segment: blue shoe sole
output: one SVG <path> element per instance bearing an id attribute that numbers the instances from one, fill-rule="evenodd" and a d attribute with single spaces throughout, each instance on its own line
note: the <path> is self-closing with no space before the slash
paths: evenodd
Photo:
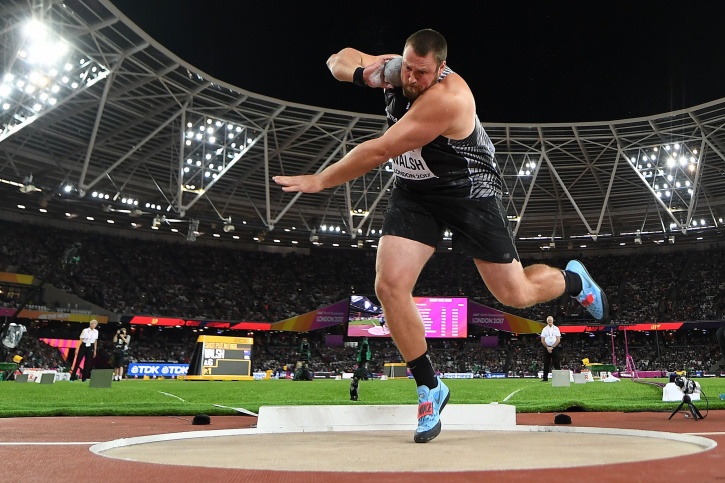
<path id="1" fill-rule="evenodd" d="M 602 322 L 609 322 L 609 306 L 607 298 L 605 293 L 602 289 L 593 279 L 586 268 L 582 263 L 577 261 L 579 263 L 589 279 L 594 283 L 599 290 L 601 295 L 602 306 L 602 310 L 603 314 L 602 318 L 598 319 L 595 316 L 595 320 Z"/>
<path id="2" fill-rule="evenodd" d="M 414 442 L 419 443 L 425 443 L 430 441 L 437 437 L 440 433 L 441 429 L 441 424 L 440 419 L 435 426 L 429 430 L 424 432 L 416 432 L 414 435 Z M 450 389 L 447 395 L 443 402 L 439 411 L 439 415 L 440 415 L 448 402 L 450 397 Z"/>

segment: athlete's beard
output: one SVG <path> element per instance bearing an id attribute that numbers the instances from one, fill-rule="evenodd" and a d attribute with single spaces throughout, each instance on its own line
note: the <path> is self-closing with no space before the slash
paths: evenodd
<path id="1" fill-rule="evenodd" d="M 422 89 L 419 85 L 412 86 L 404 83 L 402 87 L 404 96 L 408 99 L 412 101 L 416 100 L 420 95 L 433 85 L 435 84 L 435 80 L 433 83 Z"/>

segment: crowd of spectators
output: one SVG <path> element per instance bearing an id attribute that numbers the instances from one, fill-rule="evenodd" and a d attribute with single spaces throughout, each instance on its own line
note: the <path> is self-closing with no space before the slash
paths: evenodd
<path id="1" fill-rule="evenodd" d="M 374 252 L 359 250 L 317 250 L 310 254 L 253 252 L 217 247 L 81 233 L 45 227 L 40 237 L 38 228 L 0 221 L 0 229 L 13 235 L 5 238 L 0 253 L 0 271 L 33 275 L 114 313 L 225 320 L 236 320 L 273 322 L 311 311 L 345 298 L 350 294 L 374 294 Z M 725 253 L 718 249 L 629 256 L 595 256 L 583 258 L 589 270 L 608 294 L 613 320 L 617 322 L 689 321 L 722 319 L 725 312 L 725 281 L 719 268 L 725 265 Z M 423 272 L 416 287 L 416 295 L 460 295 L 500 310 L 540 321 L 552 313 L 558 322 L 584 320 L 589 316 L 568 296 L 526 309 L 506 308 L 493 298 L 469 259 L 455 253 L 435 253 Z M 75 242 L 81 242 L 80 263 L 63 267 L 60 261 L 66 250 Z M 546 264 L 563 267 L 568 259 L 547 259 Z M 0 304 L 14 303 L 0 296 Z M 536 262 L 523 259 L 525 265 Z"/>
<path id="2" fill-rule="evenodd" d="M 562 368 L 577 371 L 583 369 L 583 359 L 606 364 L 613 363 L 622 371 L 627 369 L 626 354 L 630 356 L 636 371 L 707 371 L 721 357 L 713 331 L 702 330 L 675 331 L 627 332 L 628 340 L 625 347 L 624 333 L 615 331 L 613 346 L 610 332 L 563 334 Z M 519 335 L 500 333 L 498 347 L 482 347 L 479 335 L 461 339 L 429 339 L 429 354 L 436 368 L 442 372 L 470 372 L 475 374 L 500 373 L 519 376 L 536 375 L 542 366 L 539 335 L 535 334 Z M 261 334 L 255 337 L 254 352 L 254 370 L 277 370 L 284 367 L 293 367 L 299 357 L 299 336 L 292 334 Z M 312 357 L 310 365 L 313 371 L 332 372 L 354 372 L 357 347 L 334 348 L 326 346 L 323 337 L 306 335 L 312 345 Z M 403 362 L 391 339 L 369 339 L 373 359 L 369 365 L 371 372 L 383 373 L 385 363 Z"/>
<path id="3" fill-rule="evenodd" d="M 584 368 L 582 361 L 586 358 L 593 363 L 614 363 L 619 371 L 629 370 L 627 354 L 637 371 L 707 371 L 722 357 L 712 329 L 685 329 L 677 331 L 627 331 L 625 344 L 623 331 L 602 331 L 591 333 L 565 333 L 562 338 L 562 368 L 578 372 Z M 462 339 L 429 339 L 429 353 L 435 367 L 442 372 L 471 373 L 482 376 L 488 373 L 506 374 L 510 376 L 536 376 L 542 366 L 539 334 L 520 335 L 487 331 L 498 336 L 498 347 L 482 347 L 479 334 Z M 327 331 L 321 330 L 303 334 L 291 332 L 252 332 L 243 334 L 254 339 L 252 362 L 253 371 L 270 371 L 281 374 L 291 373 L 300 359 L 300 344 L 302 337 L 308 338 L 311 349 L 309 368 L 314 372 L 342 373 L 355 371 L 357 348 L 352 343 L 338 348 L 326 344 Z M 163 328 L 143 326 L 130 326 L 132 341 L 129 353 L 129 362 L 158 362 L 189 363 L 198 337 L 202 332 L 188 328 Z M 59 350 L 45 343 L 40 339 L 78 339 L 82 324 L 43 321 L 32 323 L 17 348 L 11 352 L 24 356 L 23 367 L 67 369 L 73 360 L 65 360 Z M 383 373 L 385 363 L 404 362 L 390 338 L 370 338 L 373 357 L 368 366 L 371 373 Z M 111 367 L 112 340 L 117 324 L 101 324 L 99 328 L 99 347 L 95 367 Z M 216 335 L 217 329 L 206 330 Z"/>
<path id="4" fill-rule="evenodd" d="M 68 231 L 49 227 L 42 228 L 1 221 L 0 228 L 6 235 L 0 250 L 0 271 L 32 275 L 113 313 L 221 320 L 275 322 L 322 307 L 356 294 L 374 294 L 374 253 L 366 250 L 313 250 L 310 254 L 253 252 L 191 243 L 173 243 Z M 618 324 L 651 322 L 721 320 L 725 313 L 725 281 L 720 267 L 725 266 L 724 252 L 715 248 L 705 251 L 685 251 L 641 254 L 634 256 L 593 256 L 583 258 L 588 268 L 609 296 L 613 321 Z M 458 295 L 515 315 L 540 321 L 551 313 L 559 324 L 592 319 L 568 296 L 524 310 L 502 306 L 490 294 L 470 259 L 451 253 L 436 253 L 422 272 L 414 295 Z M 537 361 L 540 345 L 536 335 L 504 338 L 497 349 L 482 348 L 477 339 L 431 341 L 431 354 L 438 366 L 454 371 L 530 373 Z M 639 369 L 666 368 L 682 363 L 701 370 L 718 357 L 708 336 L 694 337 L 688 332 L 685 341 L 664 339 L 653 343 L 654 335 L 631 341 L 630 352 Z M 187 362 L 197 333 L 185 332 L 181 341 L 169 339 L 172 329 L 159 334 L 134 337 L 129 360 L 170 360 Z M 255 335 L 255 370 L 276 370 L 296 364 L 298 340 L 294 334 L 262 333 Z M 612 360 L 611 337 L 598 332 L 595 337 L 566 335 L 564 347 L 565 366 L 576 369 L 582 358 Z M 312 371 L 354 370 L 355 348 L 329 348 L 317 340 L 311 364 Z M 55 349 L 51 350 L 30 333 L 23 340 L 26 361 L 44 365 L 62 364 Z M 383 362 L 400 362 L 400 356 L 390 340 L 375 340 L 373 347 L 378 356 L 371 365 L 371 370 L 381 372 Z M 16 307 L 27 289 L 6 284 L 0 294 L 0 306 Z M 64 254 L 75 243 L 82 244 L 78 263 L 64 264 Z M 42 290 L 31 294 L 28 303 L 43 305 Z M 548 259 L 546 264 L 563 267 L 568 259 Z M 621 365 L 625 358 L 620 343 L 614 354 Z M 80 333 L 78 326 L 64 329 Z M 523 259 L 524 266 L 537 262 Z M 77 333 L 63 335 L 75 340 Z M 42 331 L 53 332 L 46 325 Z"/>

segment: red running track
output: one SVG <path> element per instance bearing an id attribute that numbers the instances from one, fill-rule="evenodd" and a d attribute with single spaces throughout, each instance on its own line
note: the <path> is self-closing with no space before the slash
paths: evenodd
<path id="1" fill-rule="evenodd" d="M 725 411 L 710 411 L 706 419 L 696 421 L 679 414 L 668 421 L 669 413 L 655 412 L 629 413 L 570 413 L 573 426 L 621 428 L 694 434 L 712 439 L 719 445 L 714 449 L 693 455 L 646 462 L 557 469 L 436 473 L 350 473 L 269 471 L 178 466 L 132 462 L 98 456 L 88 451 L 92 443 L 137 436 L 188 431 L 248 428 L 256 422 L 256 418 L 241 416 L 213 416 L 210 426 L 195 426 L 191 424 L 192 417 L 88 417 L 12 418 L 0 419 L 0 452 L 2 480 L 11 483 L 38 482 L 92 482 L 115 483 L 156 482 L 287 482 L 302 483 L 311 482 L 372 483 L 395 482 L 437 483 L 481 481 L 572 482 L 725 482 Z M 517 414 L 518 425 L 553 425 L 554 415 L 549 413 L 531 414 Z M 521 448 L 546 455 L 556 454 L 556 448 Z M 367 448 L 362 459 L 371 458 L 376 449 Z M 596 458 L 597 448 L 582 448 L 592 452 L 592 459 Z"/>

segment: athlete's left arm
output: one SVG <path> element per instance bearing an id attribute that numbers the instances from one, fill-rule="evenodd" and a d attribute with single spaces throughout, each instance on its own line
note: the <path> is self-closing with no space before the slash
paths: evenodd
<path id="1" fill-rule="evenodd" d="M 297 191 L 311 193 L 339 185 L 362 175 L 395 157 L 428 144 L 439 136 L 448 133 L 455 124 L 461 108 L 460 101 L 448 95 L 446 89 L 441 85 L 435 85 L 422 94 L 415 102 L 411 108 L 397 123 L 392 126 L 379 138 L 369 140 L 357 146 L 339 161 L 317 174 L 296 176 L 274 176 L 274 181 L 283 186 L 284 191 L 293 192 Z"/>

